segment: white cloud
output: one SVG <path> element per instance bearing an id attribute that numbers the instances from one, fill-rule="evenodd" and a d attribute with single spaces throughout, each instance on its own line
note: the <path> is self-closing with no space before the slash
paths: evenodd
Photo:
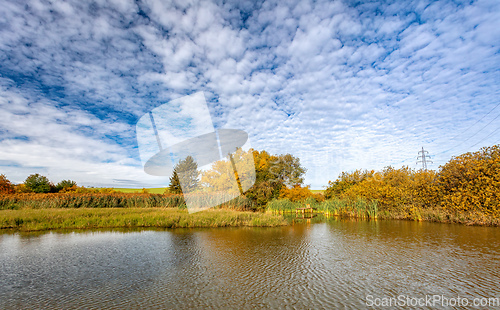
<path id="1" fill-rule="evenodd" d="M 92 185 L 97 184 L 114 186 L 114 179 L 129 179 L 135 184 L 154 182 L 161 185 L 161 180 L 145 176 L 135 159 L 131 159 L 124 148 L 119 145 L 110 143 L 97 138 L 104 135 L 116 136 L 132 129 L 122 123 L 104 122 L 91 115 L 80 110 L 55 108 L 52 102 L 46 101 L 34 101 L 8 89 L 2 88 L 0 94 L 0 123 L 9 125 L 6 132 L 2 132 L 0 136 L 0 157 L 3 162 L 14 163 L 13 167 L 5 166 L 1 169 L 9 175 L 14 182 L 22 182 L 28 174 L 42 171 L 50 175 L 51 179 L 56 182 L 68 178 L 78 180 L 78 184 Z M 82 127 L 87 127 L 95 131 L 97 137 L 91 137 L 82 133 Z"/>
<path id="2" fill-rule="evenodd" d="M 342 1 L 252 2 L 218 4 L 210 1 L 170 1 L 148 0 L 138 4 L 131 1 L 98 2 L 92 5 L 75 1 L 47 4 L 32 0 L 24 6 L 8 0 L 0 9 L 0 19 L 6 21 L 0 29 L 0 73 L 5 78 L 1 96 L 13 102 L 2 105 L 1 144 L 10 147 L 2 150 L 0 161 L 17 160 L 21 165 L 8 167 L 17 180 L 33 162 L 51 171 L 61 162 L 75 179 L 89 180 L 87 173 L 100 180 L 129 179 L 120 172 L 120 166 L 136 180 L 155 182 L 142 173 L 134 140 L 134 122 L 146 112 L 170 100 L 199 91 L 205 91 L 216 126 L 244 129 L 249 132 L 254 147 L 278 153 L 288 152 L 299 155 L 309 170 L 306 181 L 316 187 L 324 185 L 342 170 L 407 164 L 415 168 L 414 159 L 422 145 L 436 155 L 434 168 L 491 134 L 489 138 L 473 148 L 498 142 L 499 134 L 489 127 L 459 147 L 452 148 L 482 126 L 476 124 L 470 132 L 461 133 L 495 106 L 498 98 L 500 15 L 499 2 L 491 0 L 458 5 L 451 1 L 396 2 L 392 4 L 364 3 L 354 6 Z M 487 122 L 497 115 L 495 111 L 483 120 Z M 85 149 L 96 150 L 91 155 Z"/>

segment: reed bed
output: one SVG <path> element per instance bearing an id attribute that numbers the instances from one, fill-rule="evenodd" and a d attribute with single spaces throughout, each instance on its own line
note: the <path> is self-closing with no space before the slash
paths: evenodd
<path id="1" fill-rule="evenodd" d="M 17 194 L 0 196 L 0 210 L 38 209 L 65 208 L 150 208 L 163 207 L 172 208 L 174 207 L 185 208 L 184 198 L 180 195 L 166 195 L 144 194 L 108 193 L 64 193 L 42 194 L 33 194 Z"/>
<path id="2" fill-rule="evenodd" d="M 293 202 L 287 199 L 281 199 L 279 200 L 274 200 L 268 203 L 267 207 L 267 211 L 271 213 L 293 213 L 299 208 L 303 208 L 309 205 L 316 212 L 323 213 L 329 215 L 351 217 L 372 219 L 376 219 L 378 214 L 377 201 L 370 202 L 362 199 L 353 200 L 355 201 L 336 199 L 332 199 L 322 202 L 318 202 L 313 199 L 308 199 L 303 202 Z"/>
<path id="3" fill-rule="evenodd" d="M 378 218 L 378 206 L 376 201 L 367 201 L 363 199 L 350 200 L 342 199 L 337 199 L 333 199 L 327 200 L 320 204 L 318 210 L 326 215 L 340 216 L 361 218 L 374 219 Z"/>
<path id="4" fill-rule="evenodd" d="M 239 196 L 235 198 L 231 199 L 232 195 L 228 195 L 225 193 L 208 192 L 210 193 L 197 193 L 189 194 L 185 195 L 186 199 L 192 203 L 202 207 L 205 206 L 211 206 L 218 205 L 217 208 L 220 209 L 226 209 L 238 211 L 256 211 L 257 206 L 252 200 L 243 196 Z M 219 205 L 220 201 L 226 201 Z"/>
<path id="5" fill-rule="evenodd" d="M 276 200 L 269 202 L 267 208 L 268 213 L 274 213 L 283 214 L 295 212 L 296 208 L 303 208 L 308 203 L 318 213 L 322 213 L 327 216 L 331 216 L 348 217 L 364 219 L 389 219 L 419 221 L 425 221 L 447 223 L 455 223 L 469 225 L 494 226 L 500 226 L 500 218 L 496 218 L 486 214 L 479 214 L 476 212 L 465 212 L 451 211 L 441 207 L 427 208 L 422 208 L 411 205 L 402 205 L 398 208 L 379 208 L 377 201 L 371 201 L 360 198 L 354 200 L 334 198 L 317 203 L 306 201 L 301 203 L 297 202 L 292 202 L 286 199 Z"/>
<path id="6" fill-rule="evenodd" d="M 184 210 L 176 208 L 88 208 L 68 209 L 53 208 L 49 209 L 0 210 L 0 229 L 13 229 L 21 231 L 34 231 L 56 229 L 78 229 L 101 228 L 132 227 L 150 227 L 173 228 L 249 226 L 271 227 L 287 225 L 286 221 L 282 216 L 250 212 L 242 212 L 230 210 L 222 210 L 212 209 L 191 214 Z"/>
<path id="7" fill-rule="evenodd" d="M 325 200 L 325 201 L 319 204 L 317 208 L 318 212 L 322 212 L 323 214 L 328 215 L 351 217 L 361 218 L 368 219 L 376 219 L 378 216 L 378 207 L 376 201 L 367 201 L 360 198 L 355 200 L 339 199 L 334 198 L 334 199 Z"/>
<path id="8" fill-rule="evenodd" d="M 154 194 L 122 193 L 61 193 L 43 194 L 25 193 L 23 194 L 0 195 L 0 210 L 42 209 L 63 208 L 175 208 L 186 209 L 186 204 L 183 195 L 168 194 L 164 195 Z M 256 209 L 255 205 L 251 200 L 245 197 L 238 197 L 222 204 L 219 208 L 241 211 L 251 211 Z M 201 203 L 205 202 L 210 203 L 210 199 L 214 199 L 213 195 L 203 194 L 193 194 Z"/>
<path id="9" fill-rule="evenodd" d="M 296 209 L 305 207 L 304 206 L 304 204 L 299 202 L 293 202 L 288 199 L 274 199 L 276 200 L 271 200 L 267 205 L 267 211 L 273 213 L 277 213 L 281 214 L 288 213 L 292 213 L 296 211 Z"/>
<path id="10" fill-rule="evenodd" d="M 398 210 L 384 210 L 378 212 L 378 219 L 385 219 L 407 220 L 416 221 L 424 221 L 444 223 L 452 223 L 469 225 L 488 226 L 500 226 L 500 218 L 496 218 L 485 214 L 479 214 L 476 212 L 460 212 L 447 210 L 441 207 L 427 208 L 421 208 L 409 207 L 407 208 L 402 208 Z"/>

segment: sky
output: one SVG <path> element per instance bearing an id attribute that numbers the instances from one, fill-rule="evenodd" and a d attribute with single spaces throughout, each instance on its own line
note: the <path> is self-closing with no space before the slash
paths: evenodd
<path id="1" fill-rule="evenodd" d="M 146 113 L 173 100 L 200 92 L 204 94 L 214 127 L 247 131 L 252 148 L 276 154 L 291 154 L 299 158 L 307 171 L 305 183 L 319 190 L 343 171 L 358 169 L 382 169 L 386 166 L 420 168 L 415 162 L 422 147 L 431 155 L 430 169 L 438 169 L 454 156 L 500 143 L 500 0 L 458 1 L 224 1 L 154 0 L 75 1 L 3 0 L 0 6 L 0 172 L 17 184 L 33 173 L 41 173 L 56 183 L 63 179 L 74 179 L 79 185 L 102 187 L 159 187 L 168 185 L 168 178 L 148 175 L 143 170 L 136 135 L 136 123 Z"/>

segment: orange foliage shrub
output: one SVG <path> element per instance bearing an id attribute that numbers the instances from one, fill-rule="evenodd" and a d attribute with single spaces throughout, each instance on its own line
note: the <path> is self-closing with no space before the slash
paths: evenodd
<path id="1" fill-rule="evenodd" d="M 32 191 L 28 188 L 24 185 L 26 184 L 19 184 L 14 186 L 15 190 L 15 193 L 31 193 Z"/>
<path id="2" fill-rule="evenodd" d="M 10 181 L 7 179 L 5 175 L 1 174 L 0 175 L 0 194 L 7 194 L 14 193 L 14 188 Z"/>
<path id="3" fill-rule="evenodd" d="M 285 186 L 282 187 L 280 191 L 279 198 L 282 199 L 288 199 L 293 202 L 303 201 L 310 197 L 315 197 L 315 194 L 311 192 L 311 191 L 308 186 L 306 187 L 302 187 L 299 185 L 297 185 L 292 188 L 289 188 Z"/>

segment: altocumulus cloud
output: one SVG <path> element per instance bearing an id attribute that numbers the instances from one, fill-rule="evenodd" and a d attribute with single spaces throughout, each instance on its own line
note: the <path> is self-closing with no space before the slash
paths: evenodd
<path id="1" fill-rule="evenodd" d="M 408 165 L 415 168 L 416 153 L 423 145 L 434 157 L 434 169 L 454 155 L 500 142 L 498 101 L 500 86 L 500 2 L 495 0 L 463 1 L 387 1 L 383 3 L 365 1 L 232 1 L 116 1 L 3 1 L 0 12 L 0 171 L 19 183 L 30 173 L 43 172 L 55 181 L 70 177 L 82 184 L 98 186 L 164 186 L 169 180 L 146 175 L 142 170 L 135 138 L 135 122 L 146 112 L 173 99 L 204 90 L 215 127 L 244 129 L 249 133 L 254 148 L 299 156 L 308 170 L 306 182 L 319 189 L 343 170 Z"/>

